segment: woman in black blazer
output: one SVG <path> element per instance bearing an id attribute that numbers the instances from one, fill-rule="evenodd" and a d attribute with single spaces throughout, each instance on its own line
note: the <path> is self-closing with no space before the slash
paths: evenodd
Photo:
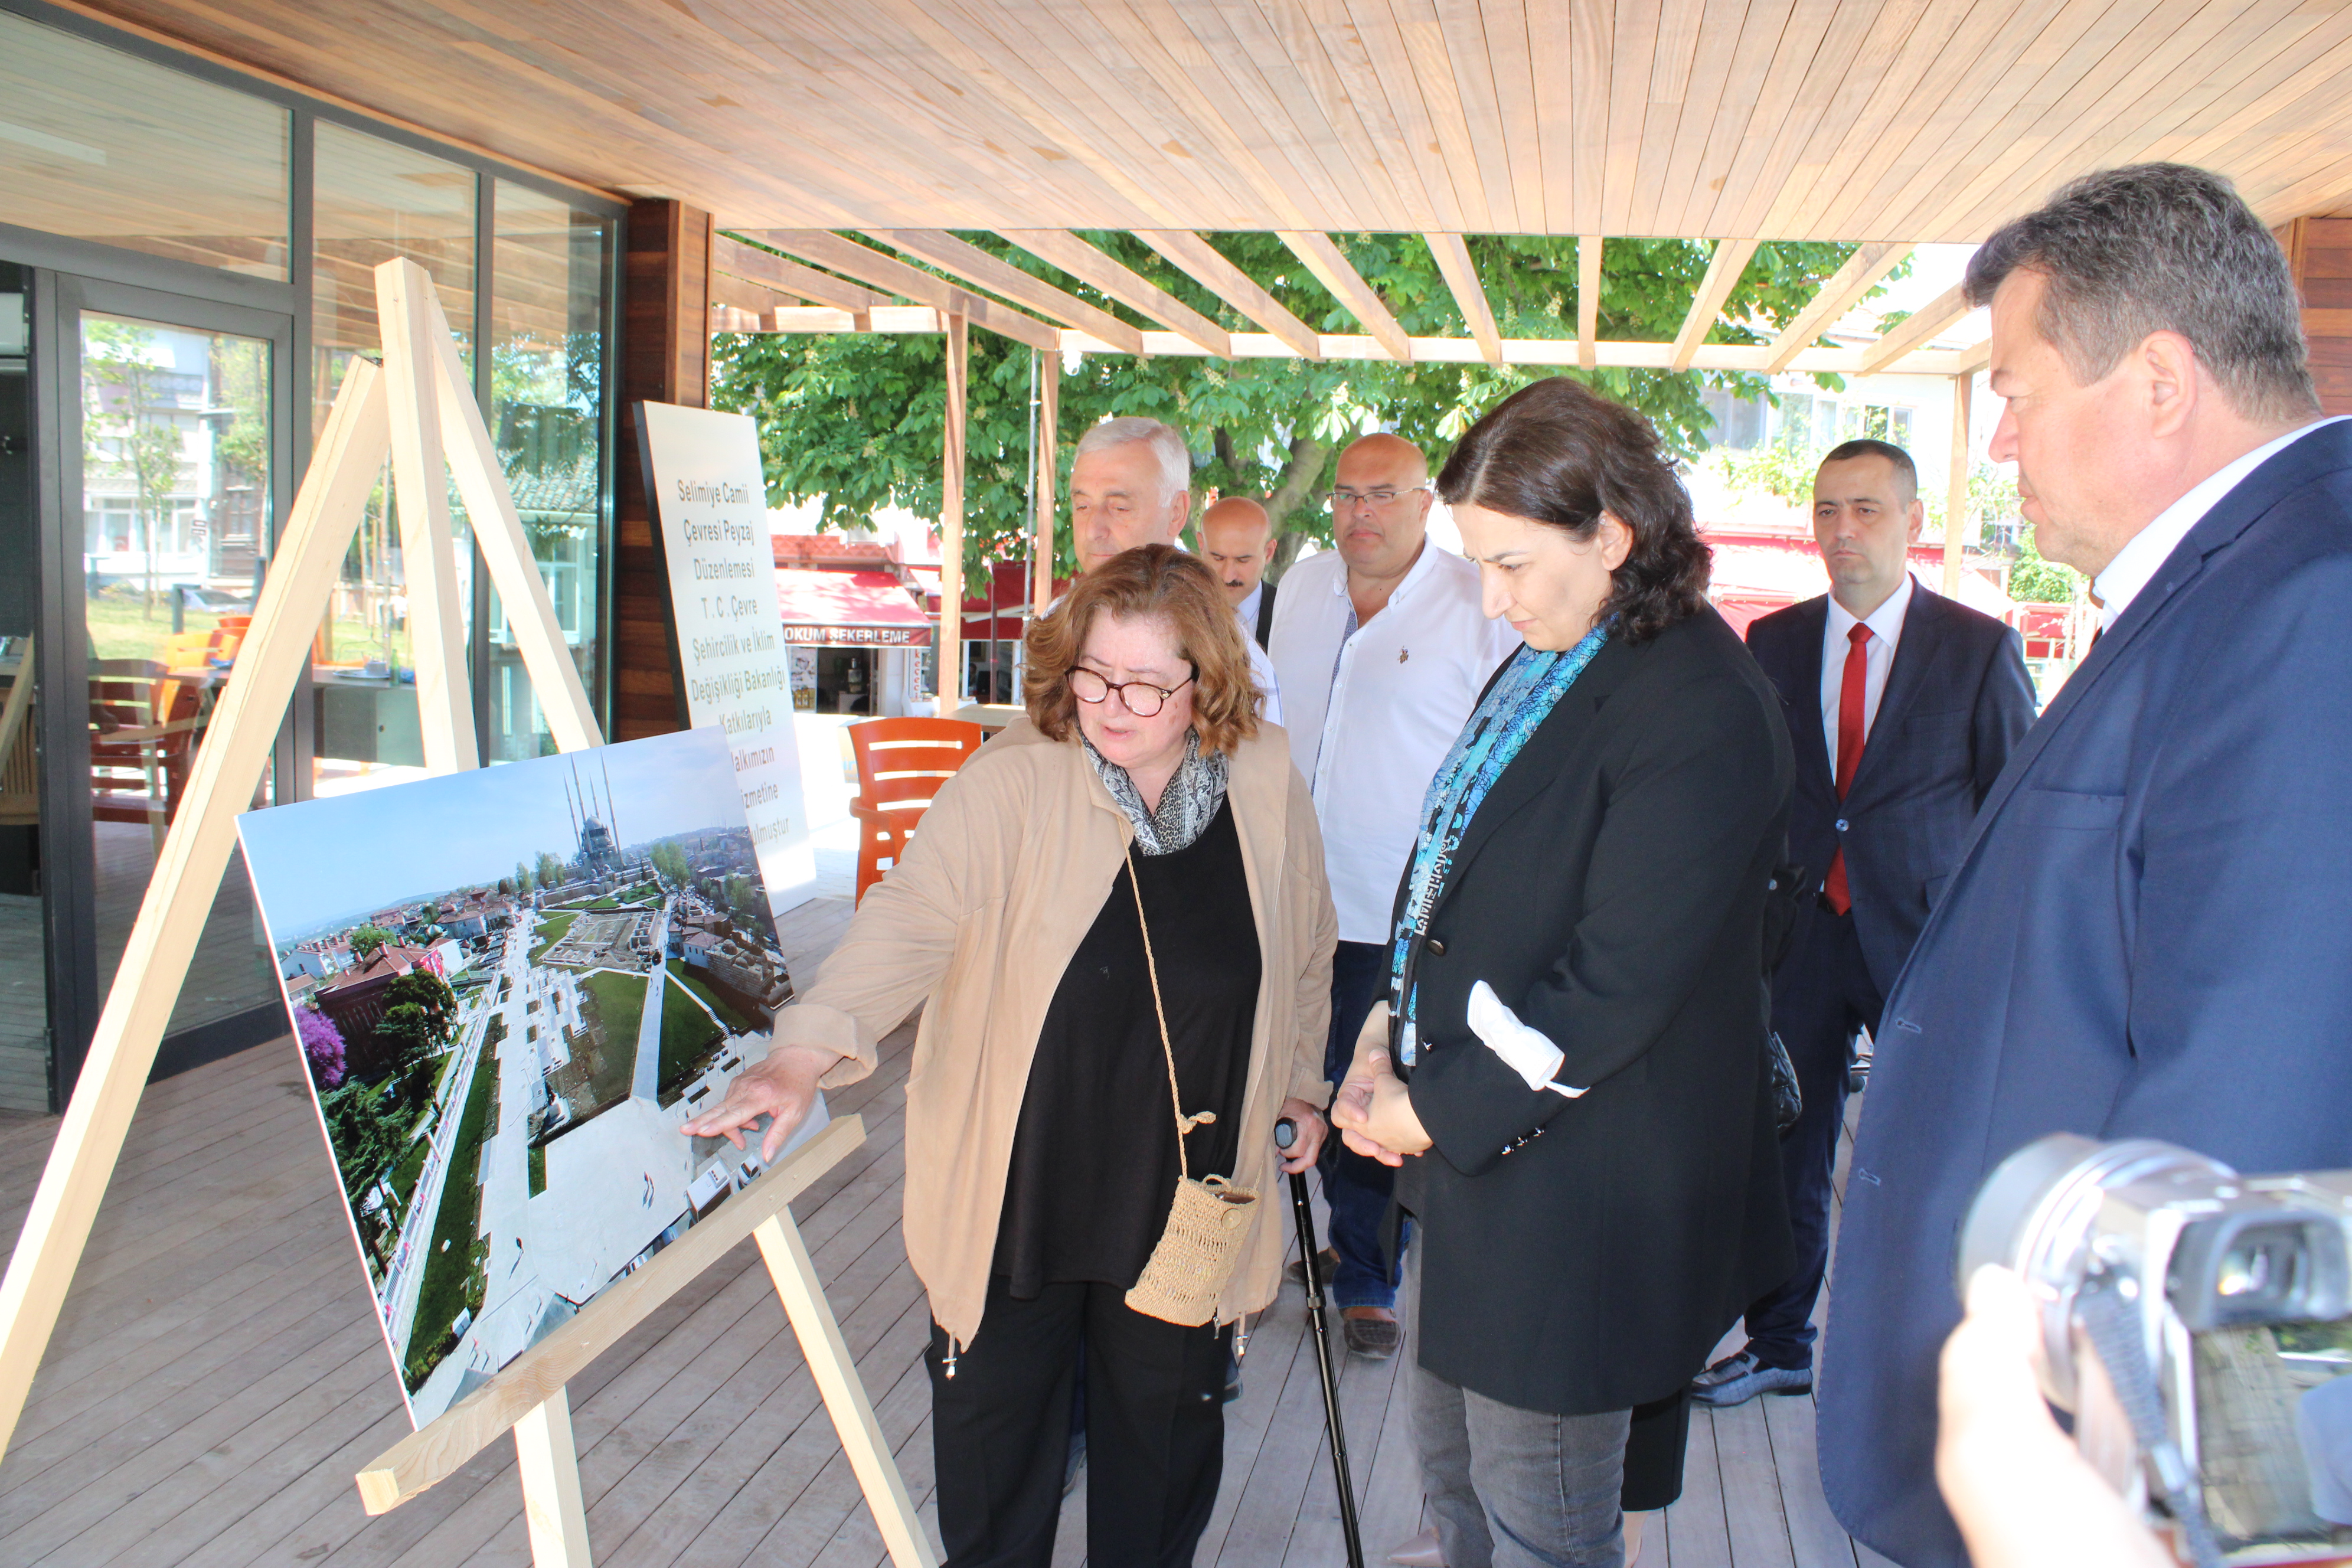
<path id="1" fill-rule="evenodd" d="M 1661 1507 L 1679 1492 L 1685 1385 L 1747 1303 L 1793 1266 L 1773 1120 L 1760 942 L 1768 882 L 1783 847 L 1793 768 L 1777 700 L 1740 641 L 1704 599 L 1708 563 L 1685 493 L 1643 419 L 1573 382 L 1552 378 L 1517 393 L 1468 432 L 1437 484 L 1484 578 L 1487 614 L 1507 616 L 1529 645 L 1498 672 L 1427 795 L 1421 842 L 1400 890 L 1390 1018 L 1370 1024 L 1332 1119 L 1358 1151 L 1399 1165 L 1398 1203 L 1419 1221 L 1413 1419 L 1424 1484 L 1451 1568 L 1623 1562 L 1621 1510 Z"/>

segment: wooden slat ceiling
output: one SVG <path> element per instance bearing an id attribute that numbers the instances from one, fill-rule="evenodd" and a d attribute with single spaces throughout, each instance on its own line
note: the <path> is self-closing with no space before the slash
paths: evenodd
<path id="1" fill-rule="evenodd" d="M 734 228 L 1499 233 L 1969 243 L 2074 173 L 2144 158 L 2182 159 L 2225 171 L 2269 221 L 2336 210 L 2352 198 L 2352 4 L 2345 0 L 100 0 L 88 8 L 602 189 L 690 200 Z"/>

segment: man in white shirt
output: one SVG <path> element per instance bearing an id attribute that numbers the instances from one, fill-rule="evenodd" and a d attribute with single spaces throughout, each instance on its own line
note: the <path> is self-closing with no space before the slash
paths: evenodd
<path id="1" fill-rule="evenodd" d="M 2011 757 L 1975 816 L 1964 849 L 1892 991 L 1843 1194 L 1817 1434 L 1827 1500 L 1852 1535 L 1908 1568 L 1960 1568 L 1969 1554 L 1937 1490 L 1936 1369 L 1940 1346 L 1959 1318 L 1953 1241 L 1990 1171 L 2048 1133 L 2172 1142 L 2251 1173 L 2352 1167 L 2352 425 L 2322 422 L 2293 268 L 2263 220 L 2219 174 L 2174 163 L 2090 174 L 1990 237 L 1970 259 L 1965 290 L 1990 310 L 1990 386 L 2005 403 L 1990 456 L 2017 462 L 2023 509 L 2042 554 L 2093 575 L 2105 604 L 2103 634 Z"/>
<path id="2" fill-rule="evenodd" d="M 1125 551 L 1151 543 L 1178 544 L 1191 513 L 1191 458 L 1178 432 L 1158 420 L 1129 416 L 1106 420 L 1090 428 L 1079 441 L 1074 458 L 1070 487 L 1073 541 L 1082 573 Z M 1260 714 L 1269 722 L 1281 723 L 1283 715 L 1274 666 L 1262 647 L 1244 633 L 1254 676 L 1265 696 Z"/>
<path id="3" fill-rule="evenodd" d="M 1298 561 L 1283 578 L 1269 645 L 1289 700 L 1294 757 L 1313 785 L 1339 929 L 1327 1069 L 1337 1083 L 1351 1062 L 1355 1039 L 1374 1002 L 1388 993 L 1394 898 L 1414 843 L 1424 794 L 1495 669 L 1520 643 L 1507 623 L 1484 616 L 1476 567 L 1425 538 L 1432 497 L 1424 455 L 1397 436 L 1370 435 L 1341 453 L 1331 499 L 1336 549 Z M 1328 1282 L 1350 1350 L 1376 1358 L 1393 1354 L 1402 1339 L 1393 1310 L 1397 1279 L 1379 1237 L 1392 1185 L 1391 1171 L 1330 1141 L 1322 1161 L 1336 1268 Z"/>
<path id="4" fill-rule="evenodd" d="M 1264 580 L 1273 524 L 1263 504 L 1249 497 L 1224 497 L 1203 509 L 1199 528 L 1203 559 L 1211 565 L 1234 608 L 1244 632 L 1262 649 L 1269 640 L 1272 615 L 1278 600 L 1277 586 Z"/>
<path id="5" fill-rule="evenodd" d="M 1813 1313 L 1827 1265 L 1832 1173 L 1846 1091 L 1849 1046 L 1859 1029 L 1879 1030 L 1882 1005 L 1958 853 L 1976 809 L 2035 716 L 2033 694 L 2017 632 L 1916 582 L 1907 557 L 1925 523 L 1915 464 L 1899 446 L 1863 438 L 1832 449 L 1814 480 L 1813 527 L 1831 591 L 1756 620 L 1747 631 L 1749 648 L 1782 699 L 1797 770 L 1789 831 L 1790 858 L 1807 868 L 1811 885 L 1773 979 L 1772 1022 L 1798 1074 L 1803 1114 L 1780 1142 L 1782 1169 L 1799 1261 L 1796 1275 L 1746 1307 L 1747 1344 L 1703 1371 L 1691 1386 L 1698 1403 L 1722 1408 L 1764 1393 L 1806 1393 L 1812 1385 Z"/>

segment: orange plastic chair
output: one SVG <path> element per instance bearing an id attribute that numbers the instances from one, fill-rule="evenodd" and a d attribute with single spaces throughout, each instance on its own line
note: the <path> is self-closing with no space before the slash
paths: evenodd
<path id="1" fill-rule="evenodd" d="M 979 750 L 985 732 L 975 722 L 931 718 L 890 718 L 865 721 L 847 727 L 858 776 L 859 793 L 851 808 L 861 827 L 856 896 L 856 901 L 895 865 L 944 780 L 953 775 Z"/>

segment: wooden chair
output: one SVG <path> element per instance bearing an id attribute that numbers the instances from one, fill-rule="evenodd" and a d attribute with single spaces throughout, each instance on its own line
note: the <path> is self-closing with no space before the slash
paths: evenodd
<path id="1" fill-rule="evenodd" d="M 851 808 L 861 827 L 856 896 L 857 901 L 895 864 L 943 781 L 955 773 L 979 750 L 984 732 L 978 723 L 932 718 L 896 718 L 864 721 L 847 727 L 858 776 L 859 793 Z"/>
<path id="2" fill-rule="evenodd" d="M 90 662 L 91 785 L 95 820 L 148 824 L 157 852 L 178 805 L 201 721 L 199 695 L 190 685 L 165 679 L 163 666 L 146 659 L 97 659 Z"/>
<path id="3" fill-rule="evenodd" d="M 39 822 L 38 762 L 34 722 L 34 655 L 28 642 L 5 699 L 0 705 L 0 824 L 30 825 Z"/>

